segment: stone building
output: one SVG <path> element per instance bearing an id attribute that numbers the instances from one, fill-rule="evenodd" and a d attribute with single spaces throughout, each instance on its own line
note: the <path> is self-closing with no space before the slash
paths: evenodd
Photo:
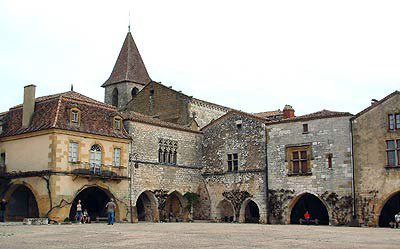
<path id="1" fill-rule="evenodd" d="M 305 212 L 309 211 L 312 220 L 324 224 L 340 225 L 348 224 L 352 217 L 367 225 L 388 225 L 392 213 L 400 210 L 399 177 L 399 150 L 400 112 L 398 91 L 392 94 L 353 117 L 350 113 L 323 110 L 318 112 L 296 117 L 293 108 L 288 105 L 282 110 L 250 114 L 198 99 L 151 80 L 130 32 L 128 32 L 110 77 L 102 85 L 105 90 L 104 104 L 73 91 L 35 98 L 35 85 L 25 87 L 24 103 L 0 114 L 0 196 L 9 200 L 8 220 L 18 220 L 24 217 L 46 217 L 58 221 L 74 218 L 76 203 L 80 198 L 93 218 L 104 217 L 104 204 L 111 197 L 117 201 L 117 221 L 183 221 L 198 219 L 220 222 L 251 222 L 287 224 L 300 222 Z M 352 165 L 352 151 L 355 159 Z"/>
<path id="2" fill-rule="evenodd" d="M 287 223 L 298 224 L 306 211 L 310 213 L 312 219 L 318 219 L 321 224 L 334 224 L 340 225 L 347 224 L 352 218 L 352 175 L 351 152 L 350 121 L 352 114 L 322 110 L 322 111 L 302 116 L 294 117 L 294 113 L 289 113 L 281 120 L 267 123 L 268 191 L 270 222 L 275 223 Z"/>
<path id="3" fill-rule="evenodd" d="M 67 218 L 74 219 L 77 200 L 82 200 L 82 204 L 92 217 L 106 216 L 105 205 L 110 198 L 115 198 L 117 206 L 116 215 L 118 220 L 125 220 L 129 209 L 128 152 L 130 139 L 122 125 L 122 119 L 115 107 L 99 102 L 72 91 L 43 97 L 35 98 L 35 85 L 29 85 L 24 88 L 24 104 L 13 107 L 1 116 L 0 151 L 2 160 L 1 165 L 0 195 L 9 201 L 6 216 L 7 220 L 19 220 L 25 217 L 48 217 L 53 220 L 62 221 Z"/>
<path id="4" fill-rule="evenodd" d="M 266 144 L 265 119 L 245 113 L 237 111 L 231 111 L 208 125 L 202 129 L 204 134 L 203 145 L 203 167 L 202 172 L 211 200 L 211 220 L 224 221 L 231 220 L 243 222 L 254 222 L 267 223 L 266 185 Z"/>
<path id="5" fill-rule="evenodd" d="M 369 107 L 357 114 L 352 119 L 352 126 L 355 170 L 355 179 L 357 215 L 360 223 L 369 226 L 389 226 L 394 219 L 394 214 L 400 211 L 400 122 L 400 93 L 396 91 L 379 101 L 375 101 Z"/>

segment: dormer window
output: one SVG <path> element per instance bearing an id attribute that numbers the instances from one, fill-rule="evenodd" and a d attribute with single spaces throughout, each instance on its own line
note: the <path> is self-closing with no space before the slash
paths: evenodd
<path id="1" fill-rule="evenodd" d="M 74 107 L 74 108 L 71 109 L 70 113 L 70 117 L 71 123 L 76 124 L 80 124 L 80 110 Z"/>
<path id="2" fill-rule="evenodd" d="M 118 117 L 114 117 L 113 121 L 113 125 L 115 130 L 121 130 L 122 126 L 122 118 L 117 116 Z"/>

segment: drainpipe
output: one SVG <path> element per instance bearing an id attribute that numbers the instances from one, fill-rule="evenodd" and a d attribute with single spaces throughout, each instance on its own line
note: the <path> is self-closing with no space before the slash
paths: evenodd
<path id="1" fill-rule="evenodd" d="M 132 189 L 133 185 L 133 177 L 134 179 L 133 172 L 134 174 L 133 167 L 134 154 L 133 151 L 133 136 L 131 135 L 130 151 L 129 154 L 129 176 L 130 174 L 129 183 L 129 187 L 130 205 L 130 222 L 133 223 L 134 223 L 133 216 L 133 201 L 132 197 L 133 191 Z"/>
<path id="2" fill-rule="evenodd" d="M 267 151 L 268 153 L 267 144 L 267 135 L 266 126 L 265 128 L 265 141 L 266 139 L 265 146 L 265 179 L 266 197 L 266 212 L 267 218 L 266 220 L 267 224 L 270 224 L 269 209 L 269 193 L 268 176 L 268 156 Z"/>
<path id="3" fill-rule="evenodd" d="M 356 205 L 355 186 L 355 170 L 354 159 L 354 155 L 353 132 L 353 122 L 350 118 L 350 131 L 351 149 L 351 156 L 352 174 L 352 210 L 353 220 L 355 220 L 357 215 L 356 214 Z"/>

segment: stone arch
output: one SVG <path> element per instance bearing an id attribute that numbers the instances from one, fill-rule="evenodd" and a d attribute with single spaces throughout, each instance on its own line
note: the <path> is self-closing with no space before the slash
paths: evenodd
<path id="1" fill-rule="evenodd" d="M 37 194 L 31 186 L 24 182 L 22 183 L 16 183 L 12 184 L 5 194 L 4 197 L 8 203 L 5 215 L 5 219 L 11 221 L 21 221 L 25 218 L 35 218 L 39 217 L 39 208 L 36 196 Z"/>
<path id="2" fill-rule="evenodd" d="M 157 198 L 155 197 L 154 193 L 148 190 L 145 190 L 140 193 L 137 198 L 135 203 L 136 209 L 137 220 L 140 221 L 150 221 L 154 222 L 159 221 L 158 204 Z"/>
<path id="3" fill-rule="evenodd" d="M 220 201 L 216 207 L 216 220 L 220 222 L 231 222 L 235 221 L 235 211 L 234 207 L 231 202 L 226 199 L 224 199 Z"/>
<path id="4" fill-rule="evenodd" d="M 108 201 L 112 198 L 116 204 L 116 208 L 115 213 L 116 220 L 119 220 L 119 216 L 120 212 L 119 209 L 119 205 L 113 194 L 107 189 L 97 185 L 91 185 L 93 186 L 88 186 L 78 192 L 75 196 L 72 203 L 69 214 L 69 218 L 72 220 L 75 220 L 76 211 L 76 207 L 79 199 L 80 201 L 81 199 L 82 209 L 83 210 L 87 209 L 88 213 L 92 220 L 96 220 L 97 217 L 103 218 L 107 217 L 107 211 L 105 207 Z"/>
<path id="5" fill-rule="evenodd" d="M 170 221 L 186 221 L 188 217 L 188 212 L 186 208 L 186 202 L 183 196 L 180 192 L 176 191 L 171 191 L 168 195 L 166 199 L 165 206 L 165 218 Z"/>
<path id="6" fill-rule="evenodd" d="M 117 87 L 115 87 L 112 92 L 112 105 L 116 107 L 118 107 L 119 103 L 119 95 Z"/>
<path id="7" fill-rule="evenodd" d="M 300 224 L 300 218 L 304 218 L 304 214 L 307 210 L 310 214 L 310 219 L 314 220 L 318 218 L 318 223 L 324 225 L 329 225 L 330 221 L 331 213 L 328 206 L 324 200 L 320 198 L 317 194 L 308 191 L 298 194 L 296 197 L 292 199 L 288 206 L 288 210 L 287 223 L 290 224 Z"/>
<path id="8" fill-rule="evenodd" d="M 395 214 L 400 212 L 400 190 L 390 193 L 379 206 L 376 212 L 377 216 L 376 220 L 379 227 L 389 227 L 391 222 L 394 222 L 394 216 Z"/>
<path id="9" fill-rule="evenodd" d="M 242 204 L 240 208 L 240 212 L 239 219 L 240 222 L 253 223 L 259 223 L 260 221 L 260 205 L 254 200 L 250 198 L 247 198 Z"/>

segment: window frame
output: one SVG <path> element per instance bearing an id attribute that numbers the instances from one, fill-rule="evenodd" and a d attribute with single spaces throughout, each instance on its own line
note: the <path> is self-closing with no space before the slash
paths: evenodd
<path id="1" fill-rule="evenodd" d="M 385 141 L 386 147 L 386 167 L 400 167 L 400 139 L 389 139 Z M 394 153 L 394 164 L 391 164 L 389 160 L 389 153 Z M 393 142 L 394 143 L 394 147 L 393 148 L 389 148 L 389 142 Z"/>
<path id="2" fill-rule="evenodd" d="M 287 146 L 286 149 L 286 153 L 287 171 L 288 176 L 303 176 L 312 175 L 312 162 L 313 158 L 312 151 L 312 146 L 310 145 L 293 145 L 291 146 Z M 306 164 L 306 171 L 305 173 L 303 169 L 304 161 Z M 297 161 L 298 163 L 298 171 L 295 171 L 295 167 Z M 305 157 L 301 156 L 305 153 Z M 294 156 L 296 153 L 297 157 L 295 158 Z"/>
<path id="3" fill-rule="evenodd" d="M 113 119 L 113 129 L 119 131 L 123 130 L 122 129 L 123 124 L 122 123 L 122 118 L 119 116 L 115 116 Z"/>
<path id="4" fill-rule="evenodd" d="M 7 166 L 6 165 L 6 152 L 1 152 L 0 155 L 0 168 L 3 167 Z"/>
<path id="5" fill-rule="evenodd" d="M 76 125 L 80 125 L 81 121 L 81 112 L 78 108 L 74 107 L 70 109 L 70 123 Z"/>
<path id="6" fill-rule="evenodd" d="M 231 153 L 227 153 L 227 172 L 232 172 L 236 173 L 239 172 L 239 154 L 237 152 L 233 152 Z"/>
<path id="7" fill-rule="evenodd" d="M 387 126 L 389 131 L 393 131 L 400 130 L 400 112 L 396 112 L 392 113 L 390 113 L 386 116 L 388 117 L 387 123 Z"/>
<path id="8" fill-rule="evenodd" d="M 302 124 L 303 130 L 302 134 L 303 133 L 304 134 L 308 134 L 309 132 L 309 127 L 308 123 L 304 123 Z"/>
<path id="9" fill-rule="evenodd" d="M 113 158 L 113 166 L 116 167 L 121 167 L 121 157 L 122 151 L 120 147 L 114 147 Z M 116 151 L 119 151 L 118 157 L 118 161 L 117 159 L 117 155 Z"/>
<path id="10" fill-rule="evenodd" d="M 69 142 L 68 151 L 68 162 L 71 163 L 78 163 L 79 161 L 79 142 L 75 141 L 71 141 Z M 70 146 L 72 145 L 75 144 L 76 146 L 75 150 L 77 151 L 73 151 L 74 148 Z M 75 159 L 73 154 L 75 152 Z"/>

